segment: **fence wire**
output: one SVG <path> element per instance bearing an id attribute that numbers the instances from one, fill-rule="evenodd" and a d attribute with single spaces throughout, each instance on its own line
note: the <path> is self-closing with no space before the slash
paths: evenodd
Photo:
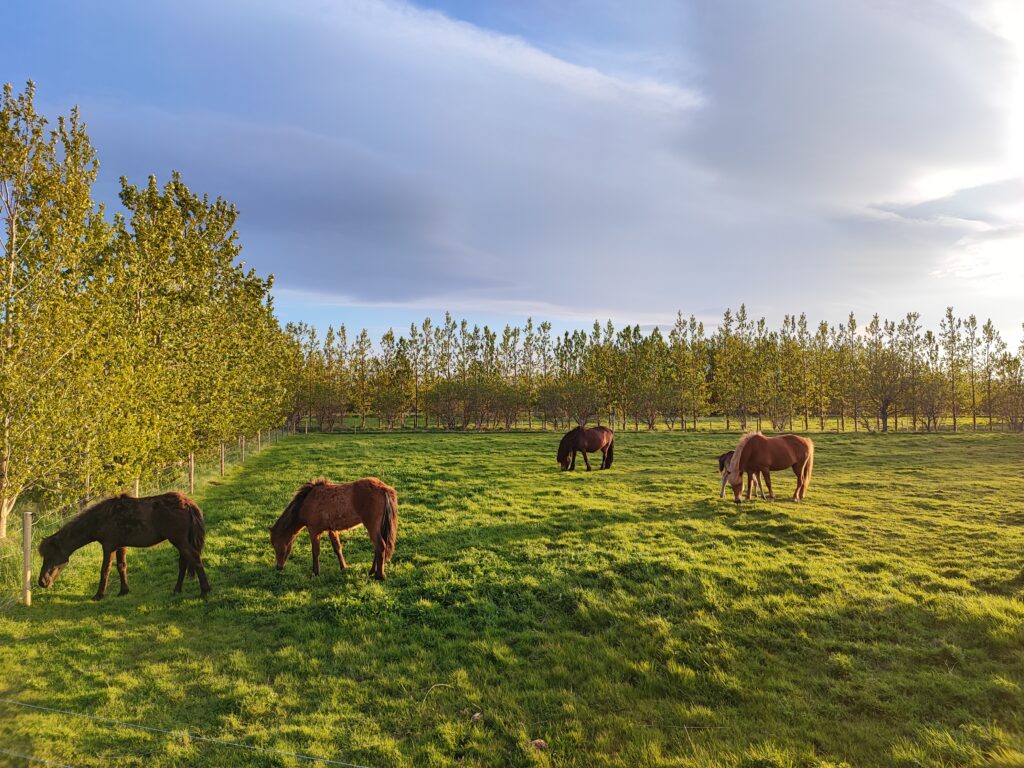
<path id="1" fill-rule="evenodd" d="M 84 719 L 100 724 L 137 730 L 168 736 L 183 737 L 194 742 L 208 743 L 223 747 L 258 753 L 290 758 L 307 762 L 338 766 L 346 768 L 373 768 L 369 766 L 317 755 L 279 750 L 241 742 L 202 735 L 183 728 L 169 729 L 78 712 L 5 698 L 0 698 L 0 703 L 21 708 Z M 62 765 L 37 758 L 30 758 L 50 765 Z M 17 756 L 29 758 L 27 755 Z"/>
<path id="2" fill-rule="evenodd" d="M 90 505 L 109 495 L 48 507 L 30 499 L 19 501 L 9 518 L 7 539 L 0 539 L 0 610 L 6 609 L 21 600 L 23 559 L 22 550 L 22 513 L 27 508 L 32 513 L 33 555 L 32 573 L 37 573 L 38 542 L 58 529 L 68 519 Z M 189 492 L 188 458 L 186 457 L 149 473 L 139 481 L 138 495 L 144 496 L 173 491 Z M 224 444 L 223 465 L 226 470 L 257 454 L 261 445 L 263 449 L 281 440 L 288 432 L 283 429 L 275 429 Z M 194 482 L 196 489 L 204 482 L 221 474 L 221 446 L 214 446 L 195 452 L 194 457 Z M 124 491 L 133 492 L 135 488 L 129 487 Z"/>

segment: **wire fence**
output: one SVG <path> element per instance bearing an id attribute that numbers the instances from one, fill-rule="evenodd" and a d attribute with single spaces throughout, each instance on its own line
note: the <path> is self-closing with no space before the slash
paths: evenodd
<path id="1" fill-rule="evenodd" d="M 186 457 L 149 473 L 125 491 L 141 496 L 154 495 L 175 490 L 190 494 L 206 482 L 281 440 L 289 431 L 283 428 L 265 431 L 195 452 L 190 459 Z M 37 547 L 42 538 L 56 531 L 67 519 L 106 496 L 97 496 L 56 506 L 46 506 L 30 498 L 19 501 L 10 516 L 7 538 L 0 540 L 0 611 L 22 600 L 24 578 L 23 531 L 22 519 L 24 511 L 30 511 L 32 518 L 32 560 L 30 572 L 36 574 L 39 566 Z"/>
<path id="2" fill-rule="evenodd" d="M 336 758 L 282 750 L 226 739 L 208 736 L 183 728 L 171 729 L 133 722 L 123 721 L 111 718 L 26 702 L 2 697 L 0 703 L 7 706 L 85 720 L 107 727 L 132 729 L 159 736 L 173 737 L 180 740 L 184 739 L 193 742 L 210 744 L 242 751 L 289 758 L 300 761 L 325 765 L 341 766 L 345 768 L 371 768 L 373 767 Z M 0 754 L 6 754 L 45 765 L 63 766 L 70 768 L 67 764 L 23 753 L 1 750 Z"/>

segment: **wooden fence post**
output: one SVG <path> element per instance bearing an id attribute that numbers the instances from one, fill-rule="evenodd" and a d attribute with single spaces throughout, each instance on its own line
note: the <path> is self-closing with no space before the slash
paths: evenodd
<path id="1" fill-rule="evenodd" d="M 195 482 L 194 484 L 195 476 L 195 463 L 194 452 L 190 452 L 188 456 L 188 481 L 189 493 L 191 496 L 194 492 Z"/>
<path id="2" fill-rule="evenodd" d="M 23 565 L 23 602 L 25 606 L 31 606 L 32 562 L 32 515 L 30 506 L 25 504 L 22 511 Z"/>
<path id="3" fill-rule="evenodd" d="M 261 452 L 262 448 L 262 430 L 257 430 L 257 453 Z"/>
<path id="4" fill-rule="evenodd" d="M 241 435 L 239 440 L 240 448 L 240 463 L 244 464 L 245 458 L 245 447 L 246 443 L 244 434 Z"/>
<path id="5" fill-rule="evenodd" d="M 225 472 L 225 447 L 224 442 L 220 442 L 220 452 L 219 463 L 220 475 L 223 476 Z"/>
<path id="6" fill-rule="evenodd" d="M 139 497 L 140 491 L 140 479 L 137 475 L 133 482 L 133 494 L 135 497 Z"/>

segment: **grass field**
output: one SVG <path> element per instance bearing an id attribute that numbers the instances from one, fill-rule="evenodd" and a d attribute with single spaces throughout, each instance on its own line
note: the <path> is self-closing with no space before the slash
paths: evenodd
<path id="1" fill-rule="evenodd" d="M 32 609 L 13 606 L 0 615 L 0 697 L 175 731 L 168 735 L 0 703 L 0 764 L 29 765 L 13 752 L 75 766 L 314 765 L 294 758 L 193 741 L 184 732 L 371 766 L 927 766 L 1024 765 L 1024 439 L 1006 435 L 816 435 L 815 475 L 806 501 L 735 505 L 719 498 L 714 456 L 735 444 L 736 435 L 622 434 L 611 471 L 560 473 L 554 459 L 557 440 L 552 434 L 308 435 L 285 439 L 196 494 L 209 524 L 205 559 L 214 591 L 204 603 L 193 580 L 181 596 L 172 595 L 177 555 L 168 545 L 129 553 L 130 595 L 92 603 L 100 553 L 95 546 L 79 552 L 51 591 L 38 592 Z M 300 482 L 321 474 L 340 480 L 376 474 L 399 490 L 399 543 L 386 583 L 367 580 L 371 546 L 361 530 L 347 534 L 349 570 L 343 574 L 326 546 L 319 580 L 310 575 L 309 542 L 303 534 L 285 571 L 275 573 L 267 530 Z M 773 476 L 779 497 L 787 500 L 795 481 L 789 471 Z"/>

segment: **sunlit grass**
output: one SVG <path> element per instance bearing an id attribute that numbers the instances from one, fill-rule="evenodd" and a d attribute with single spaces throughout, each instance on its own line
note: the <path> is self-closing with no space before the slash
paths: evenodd
<path id="1" fill-rule="evenodd" d="M 736 435 L 621 434 L 612 471 L 559 473 L 554 457 L 557 440 L 552 434 L 300 435 L 275 446 L 196 494 L 208 520 L 206 563 L 214 591 L 206 603 L 190 581 L 181 596 L 172 595 L 177 556 L 169 546 L 129 553 L 130 596 L 92 603 L 100 552 L 82 549 L 51 591 L 37 592 L 33 608 L 11 607 L 0 616 L 0 686 L 4 697 L 121 720 L 375 766 L 468 765 L 860 766 L 1021 764 L 1024 758 L 1024 506 L 1020 492 L 1024 440 L 1006 435 L 818 435 L 814 480 L 806 501 L 735 505 L 717 498 L 716 455 L 735 444 Z M 346 536 L 349 571 L 342 573 L 325 545 L 320 579 L 310 576 L 308 539 L 302 536 L 284 573 L 275 573 L 267 530 L 300 483 L 319 474 L 341 481 L 374 474 L 398 489 L 400 522 L 396 555 L 383 585 L 367 579 L 372 549 L 361 529 Z M 0 705 L 0 746 L 74 765 L 300 765 L 296 760 Z M 794 477 L 788 471 L 772 477 L 780 498 L 792 493 Z"/>

